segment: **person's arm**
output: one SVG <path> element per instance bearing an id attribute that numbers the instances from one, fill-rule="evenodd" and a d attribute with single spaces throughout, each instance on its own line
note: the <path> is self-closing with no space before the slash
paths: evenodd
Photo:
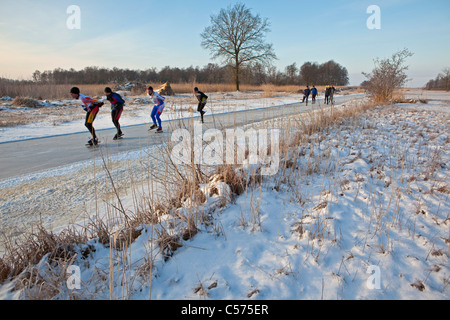
<path id="1" fill-rule="evenodd" d="M 165 101 L 164 97 L 163 97 L 160 95 L 156 93 L 157 94 L 155 98 L 156 98 L 156 103 L 158 107 L 159 105 L 159 107 L 163 105 Z"/>
<path id="2" fill-rule="evenodd" d="M 117 93 L 113 93 L 115 94 L 115 98 L 118 104 L 124 105 L 125 104 L 125 100 L 122 97 L 122 96 Z"/>
<path id="3" fill-rule="evenodd" d="M 85 111 L 90 112 L 93 104 L 97 102 L 97 101 L 85 95 L 80 94 L 80 99 L 84 106 Z"/>
<path id="4" fill-rule="evenodd" d="M 201 103 L 206 103 L 207 102 L 208 96 L 202 92 Z"/>

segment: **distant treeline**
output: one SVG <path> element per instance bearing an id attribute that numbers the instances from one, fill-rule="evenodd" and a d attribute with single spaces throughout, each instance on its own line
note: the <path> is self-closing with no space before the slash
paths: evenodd
<path id="1" fill-rule="evenodd" d="M 450 90 L 450 68 L 445 68 L 442 73 L 437 76 L 435 80 L 431 80 L 426 84 L 426 88 L 427 90 L 440 89 L 444 89 L 448 91 Z"/>
<path id="2" fill-rule="evenodd" d="M 167 66 L 159 70 L 152 68 L 145 70 L 135 70 L 114 68 L 110 69 L 97 67 L 87 67 L 82 70 L 71 69 L 67 70 L 59 68 L 49 71 L 35 71 L 32 76 L 32 83 L 47 84 L 96 84 L 133 82 L 150 83 L 162 83 L 166 82 L 177 83 L 230 83 L 234 82 L 233 68 L 211 63 L 203 67 L 196 67 L 180 68 Z M 242 69 L 240 77 L 242 84 L 257 85 L 267 84 L 282 85 L 326 85 L 331 84 L 343 86 L 348 84 L 349 80 L 347 69 L 332 60 L 323 64 L 307 62 L 299 68 L 295 63 L 286 67 L 284 71 L 280 71 L 273 67 L 266 67 L 260 64 L 254 64 Z"/>

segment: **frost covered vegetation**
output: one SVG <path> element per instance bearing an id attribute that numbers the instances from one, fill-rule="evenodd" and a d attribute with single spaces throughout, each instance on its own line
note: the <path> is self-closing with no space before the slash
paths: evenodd
<path id="1" fill-rule="evenodd" d="M 20 245 L 11 244 L 0 262 L 0 297 L 27 299 L 416 299 L 449 299 L 450 191 L 448 175 L 449 151 L 449 107 L 439 100 L 424 104 L 408 104 L 378 107 L 365 101 L 298 116 L 258 123 L 255 128 L 281 128 L 281 168 L 275 176 L 260 176 L 260 166 L 230 166 L 208 167 L 193 165 L 177 166 L 169 159 L 170 147 L 159 150 L 160 171 L 146 165 L 155 154 L 147 154 L 141 161 L 149 176 L 145 184 L 133 183 L 124 194 L 115 189 L 116 167 L 106 159 L 94 169 L 102 173 L 111 192 L 107 201 L 98 200 L 96 215 L 81 226 L 74 226 L 57 233 L 40 227 Z M 77 290 L 68 289 L 69 266 L 78 266 L 81 271 L 81 287 Z M 379 289 L 371 289 L 367 282 L 371 265 L 381 269 Z M 130 168 L 127 174 L 132 183 L 135 176 Z"/>

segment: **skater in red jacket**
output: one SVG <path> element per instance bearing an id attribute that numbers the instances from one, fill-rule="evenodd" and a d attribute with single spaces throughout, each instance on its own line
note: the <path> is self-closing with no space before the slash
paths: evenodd
<path id="1" fill-rule="evenodd" d="M 85 125 L 92 135 L 92 139 L 87 142 L 87 145 L 93 146 L 98 144 L 98 139 L 96 135 L 95 130 L 93 126 L 93 123 L 98 113 L 100 108 L 103 106 L 103 102 L 98 101 L 91 98 L 85 95 L 80 93 L 80 89 L 76 87 L 73 87 L 70 92 L 73 99 L 80 100 L 83 105 L 83 109 L 87 112 L 86 115 Z"/>

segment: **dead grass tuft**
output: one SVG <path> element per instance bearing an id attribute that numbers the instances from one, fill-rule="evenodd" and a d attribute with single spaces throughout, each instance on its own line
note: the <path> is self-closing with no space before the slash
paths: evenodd
<path id="1" fill-rule="evenodd" d="M 410 284 L 411 286 L 412 287 L 413 287 L 417 289 L 422 292 L 425 290 L 425 286 L 422 281 L 418 280 L 417 279 L 414 283 Z"/>
<path id="2" fill-rule="evenodd" d="M 218 180 L 224 181 L 230 187 L 232 194 L 239 196 L 244 192 L 247 185 L 246 177 L 245 173 L 241 170 L 237 170 L 236 166 L 225 165 L 218 167 L 215 174 L 218 175 Z"/>
<path id="3" fill-rule="evenodd" d="M 173 256 L 174 252 L 183 246 L 180 241 L 180 239 L 178 235 L 171 235 L 166 231 L 164 230 L 159 232 L 157 243 L 160 249 L 165 261 L 166 261 L 171 257 Z"/>
<path id="4" fill-rule="evenodd" d="M 439 192 L 444 194 L 448 194 L 446 195 L 450 194 L 450 187 L 447 185 L 440 187 L 436 190 Z"/>
<path id="5" fill-rule="evenodd" d="M 195 289 L 194 287 L 194 293 L 197 294 L 202 297 L 209 297 L 209 292 L 205 288 L 201 282 L 200 281 L 198 285 Z"/>
<path id="6" fill-rule="evenodd" d="M 18 97 L 13 100 L 12 105 L 18 107 L 35 108 L 39 108 L 43 107 L 43 104 L 37 100 L 30 98 L 22 97 Z"/>
<path id="7" fill-rule="evenodd" d="M 187 227 L 182 230 L 181 238 L 185 241 L 187 241 L 193 238 L 200 230 L 192 223 L 190 223 Z"/>
<path id="8" fill-rule="evenodd" d="M 142 235 L 142 231 L 143 230 L 130 227 L 129 227 L 116 232 L 114 236 L 114 241 L 113 241 L 115 249 L 121 251 L 125 249 L 130 247 L 138 237 Z"/>
<path id="9" fill-rule="evenodd" d="M 36 265 L 41 261 L 44 256 L 48 254 L 48 262 L 52 265 L 56 265 L 67 262 L 72 260 L 79 251 L 79 245 L 87 243 L 88 239 L 85 233 L 69 228 L 57 235 L 48 231 L 42 226 L 38 226 L 36 231 L 25 237 L 22 241 L 15 243 L 6 242 L 6 252 L 0 262 L 0 284 L 9 279 L 16 278 L 31 266 Z M 39 284 L 38 279 L 33 279 L 37 281 L 27 281 L 28 286 L 34 283 Z M 21 277 L 29 279 L 32 275 L 29 277 L 26 275 Z"/>

